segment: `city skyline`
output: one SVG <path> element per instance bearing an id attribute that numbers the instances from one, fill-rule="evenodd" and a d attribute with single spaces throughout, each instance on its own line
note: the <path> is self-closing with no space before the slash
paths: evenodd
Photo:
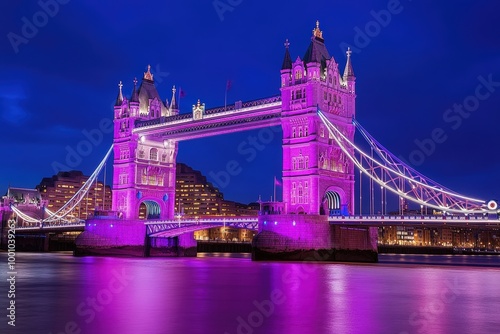
<path id="1" fill-rule="evenodd" d="M 285 39 L 289 38 L 292 60 L 304 54 L 317 18 L 321 23 L 326 45 L 341 68 L 345 63 L 344 49 L 349 45 L 353 48 L 352 62 L 357 78 L 357 119 L 385 146 L 414 165 L 416 169 L 457 192 L 486 200 L 498 197 L 500 179 L 496 172 L 500 164 L 489 144 L 498 141 L 499 134 L 495 132 L 495 109 L 500 99 L 500 92 L 496 92 L 499 65 L 498 46 L 494 44 L 495 28 L 490 28 L 493 19 L 492 0 L 474 5 L 470 2 L 455 5 L 402 1 L 396 7 L 394 1 L 380 1 L 375 4 L 335 4 L 334 11 L 306 8 L 305 13 L 291 23 L 287 17 L 297 10 L 267 3 L 265 9 L 281 8 L 283 15 L 277 17 L 262 10 L 262 4 L 244 2 L 222 13 L 209 3 L 188 10 L 185 3 L 171 4 L 170 11 L 177 13 L 162 23 L 157 13 L 134 22 L 131 8 L 110 9 L 105 6 L 72 3 L 60 5 L 58 9 L 28 42 L 17 45 L 17 52 L 7 37 L 1 47 L 5 58 L 0 70 L 10 82 L 2 80 L 1 98 L 3 124 L 2 139 L 8 145 L 3 154 L 8 157 L 1 166 L 0 189 L 7 189 L 7 185 L 26 187 L 45 176 L 55 174 L 54 166 L 64 165 L 90 174 L 111 144 L 112 130 L 107 131 L 120 79 L 124 85 L 124 94 L 131 95 L 134 77 L 140 78 L 150 63 L 160 97 L 171 99 L 173 85 L 185 92 L 185 97 L 179 100 L 181 113 L 188 113 L 199 98 L 209 108 L 223 105 L 229 79 L 228 103 L 250 100 L 279 94 L 279 70 L 283 59 Z M 189 164 L 207 176 L 223 170 L 229 160 L 241 160 L 242 172 L 221 189 L 230 199 L 248 203 L 256 200 L 260 193 L 264 198 L 272 195 L 273 177 L 281 174 L 281 136 L 277 136 L 249 162 L 238 151 L 238 146 L 259 131 L 181 142 L 177 161 Z M 43 8 L 36 4 L 21 6 L 9 5 L 9 17 L 2 26 L 2 34 L 22 34 L 23 17 L 31 18 Z M 102 138 L 96 135 L 90 153 L 74 166 L 68 164 L 68 147 L 73 150 L 99 128 Z M 469 105 L 470 112 L 454 108 L 454 104 L 472 103 L 477 100 L 479 106 Z M 104 18 L 108 12 L 118 20 L 111 26 Z M 262 22 L 257 24 L 252 13 L 261 15 Z M 76 10 L 88 14 L 74 17 Z M 462 13 L 468 24 L 458 19 Z M 443 129 L 437 137 L 435 129 Z"/>

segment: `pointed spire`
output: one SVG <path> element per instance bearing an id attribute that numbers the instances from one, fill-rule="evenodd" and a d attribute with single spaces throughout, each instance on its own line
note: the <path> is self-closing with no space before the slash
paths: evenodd
<path id="1" fill-rule="evenodd" d="M 177 104 L 175 96 L 176 94 L 176 89 L 175 84 L 172 89 L 172 97 L 170 106 L 170 110 L 176 110 L 177 108 Z"/>
<path id="2" fill-rule="evenodd" d="M 137 78 L 134 78 L 133 82 L 134 84 L 134 86 L 130 101 L 133 102 L 139 102 L 139 99 L 137 89 Z"/>
<path id="3" fill-rule="evenodd" d="M 346 50 L 347 59 L 346 66 L 344 71 L 343 78 L 345 80 L 348 78 L 355 78 L 354 72 L 352 67 L 351 58 L 352 51 L 351 50 L 349 46 L 347 52 Z"/>
<path id="4" fill-rule="evenodd" d="M 150 81 L 153 81 L 153 75 L 150 70 L 151 68 L 151 67 L 149 64 L 147 67 L 147 72 L 144 72 L 144 77 L 142 78 Z"/>
<path id="5" fill-rule="evenodd" d="M 123 87 L 122 81 L 120 81 L 118 85 L 119 89 L 118 95 L 115 104 L 115 106 L 121 106 L 121 105 L 123 101 L 122 87 Z"/>
<path id="6" fill-rule="evenodd" d="M 289 48 L 290 44 L 288 39 L 286 39 L 285 44 L 285 49 L 286 49 L 284 58 L 282 66 L 282 70 L 288 69 L 292 69 L 292 62 L 291 57 L 289 52 Z"/>

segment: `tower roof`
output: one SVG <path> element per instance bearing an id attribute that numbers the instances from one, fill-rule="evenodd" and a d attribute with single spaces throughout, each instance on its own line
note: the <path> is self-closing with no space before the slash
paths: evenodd
<path id="1" fill-rule="evenodd" d="M 344 80 L 348 78 L 355 78 L 355 77 L 351 61 L 351 56 L 352 52 L 350 48 L 350 46 L 347 51 L 346 50 L 347 60 L 346 65 L 343 76 Z"/>
<path id="2" fill-rule="evenodd" d="M 285 44 L 285 47 L 286 49 L 284 58 L 282 66 L 282 70 L 288 69 L 292 69 L 292 60 L 290 55 L 289 48 L 290 43 L 289 42 L 287 38 Z"/>
<path id="3" fill-rule="evenodd" d="M 154 84 L 153 78 L 153 74 L 150 73 L 150 65 L 148 65 L 148 71 L 144 73 L 143 79 L 137 93 L 138 96 L 138 100 L 140 104 L 140 110 L 145 113 L 147 112 L 150 100 L 157 98 L 161 104 L 161 113 L 162 115 L 166 114 L 167 109 L 162 100 Z"/>
<path id="4" fill-rule="evenodd" d="M 123 98 L 122 89 L 123 85 L 121 80 L 118 85 L 119 89 L 119 90 L 115 104 L 115 106 L 120 106 L 122 104 L 123 100 Z"/>
<path id="5" fill-rule="evenodd" d="M 316 22 L 316 27 L 313 31 L 313 35 L 311 39 L 311 42 L 303 58 L 304 63 L 308 63 L 313 62 L 322 63 L 322 64 L 326 62 L 326 60 L 331 58 L 328 51 L 325 46 L 323 37 L 322 32 L 319 27 L 319 21 Z"/>

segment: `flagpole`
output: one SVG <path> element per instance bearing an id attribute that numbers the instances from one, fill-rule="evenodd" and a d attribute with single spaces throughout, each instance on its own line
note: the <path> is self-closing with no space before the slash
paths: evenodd
<path id="1" fill-rule="evenodd" d="M 227 80 L 226 85 L 225 94 L 224 107 L 224 111 L 226 111 L 227 107 L 227 97 L 228 91 L 231 87 L 231 80 Z"/>
<path id="2" fill-rule="evenodd" d="M 274 175 L 274 201 L 277 202 L 276 195 L 276 178 Z"/>

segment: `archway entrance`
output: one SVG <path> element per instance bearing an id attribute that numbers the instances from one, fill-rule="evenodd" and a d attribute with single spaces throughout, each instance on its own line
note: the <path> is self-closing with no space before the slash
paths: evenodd
<path id="1" fill-rule="evenodd" d="M 348 213 L 342 211 L 347 211 L 344 204 L 343 206 L 341 202 L 341 197 L 337 192 L 333 191 L 327 191 L 325 194 L 323 201 L 324 202 L 326 211 L 329 216 L 336 216 L 345 215 Z"/>
<path id="2" fill-rule="evenodd" d="M 157 202 L 150 200 L 145 200 L 140 204 L 139 209 L 138 218 L 143 220 L 158 219 L 160 218 L 160 214 L 161 212 L 159 204 Z"/>

